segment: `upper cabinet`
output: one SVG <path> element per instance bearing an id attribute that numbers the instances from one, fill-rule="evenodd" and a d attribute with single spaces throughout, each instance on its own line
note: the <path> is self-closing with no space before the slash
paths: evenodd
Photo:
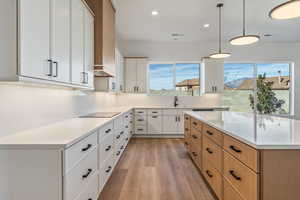
<path id="1" fill-rule="evenodd" d="M 88 7 L 80 0 L 2 0 L 0 4 L 1 13 L 6 13 L 2 23 L 0 25 L 2 32 L 1 39 L 7 41 L 0 48 L 0 56 L 5 55 L 6 50 L 9 50 L 10 56 L 0 60 L 1 64 L 0 74 L 0 81 L 10 81 L 29 80 L 35 82 L 40 82 L 60 84 L 74 87 L 93 88 L 93 72 L 94 58 L 93 54 L 94 32 L 94 18 Z M 16 30 L 17 25 L 20 26 Z"/>
<path id="2" fill-rule="evenodd" d="M 116 75 L 115 56 L 116 38 L 115 33 L 115 8 L 110 0 L 85 0 L 95 12 L 95 66 L 96 76 L 105 77 L 112 77 Z"/>
<path id="3" fill-rule="evenodd" d="M 203 60 L 203 64 L 201 68 L 201 89 L 202 93 L 222 93 L 224 90 L 224 60 L 222 59 L 218 59 L 204 58 Z"/>
<path id="4" fill-rule="evenodd" d="M 147 93 L 147 86 L 148 62 L 148 58 L 125 58 L 125 91 L 129 93 Z"/>

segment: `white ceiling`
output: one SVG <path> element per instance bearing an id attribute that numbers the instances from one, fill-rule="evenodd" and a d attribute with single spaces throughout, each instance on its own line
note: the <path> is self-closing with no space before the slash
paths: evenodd
<path id="1" fill-rule="evenodd" d="M 143 41 L 166 42 L 172 41 L 177 42 L 171 36 L 172 33 L 176 33 L 185 34 L 185 37 L 178 41 L 191 42 L 209 42 L 218 40 L 218 10 L 215 5 L 220 2 L 224 3 L 223 14 L 223 40 L 226 41 L 233 37 L 241 34 L 242 30 L 242 0 L 223 0 L 219 1 L 215 0 L 115 0 L 117 9 L 117 32 L 120 40 L 136 40 Z M 285 21 L 277 21 L 271 20 L 268 16 L 268 12 L 277 5 L 288 0 L 246 0 L 246 10 L 247 14 L 246 29 L 248 34 L 258 34 L 262 37 L 262 41 L 271 42 L 300 42 L 300 19 L 289 20 Z M 155 17 L 151 15 L 151 10 L 158 10 L 160 14 Z M 206 29 L 202 26 L 208 22 L 211 28 Z M 272 37 L 263 37 L 264 34 L 272 34 Z"/>

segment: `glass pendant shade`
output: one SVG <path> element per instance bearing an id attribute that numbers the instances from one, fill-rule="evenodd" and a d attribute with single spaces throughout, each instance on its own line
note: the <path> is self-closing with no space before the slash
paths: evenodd
<path id="1" fill-rule="evenodd" d="M 244 45 L 248 45 L 258 42 L 260 39 L 260 37 L 256 35 L 242 35 L 244 36 L 239 36 L 231 39 L 230 42 L 230 44 L 239 46 Z"/>
<path id="2" fill-rule="evenodd" d="M 270 18 L 277 20 L 281 20 L 297 18 L 300 17 L 300 0 L 291 0 L 278 6 L 271 10 L 269 14 Z"/>

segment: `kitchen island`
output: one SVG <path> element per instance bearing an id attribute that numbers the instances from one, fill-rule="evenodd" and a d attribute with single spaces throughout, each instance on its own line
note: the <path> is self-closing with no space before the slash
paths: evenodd
<path id="1" fill-rule="evenodd" d="M 299 199 L 300 195 L 300 175 L 299 171 L 300 167 L 300 121 L 291 119 L 261 115 L 256 115 L 249 113 L 242 113 L 223 111 L 218 111 L 214 112 L 185 112 L 185 143 L 190 154 L 193 160 L 212 189 L 218 199 L 227 200 L 290 200 Z"/>

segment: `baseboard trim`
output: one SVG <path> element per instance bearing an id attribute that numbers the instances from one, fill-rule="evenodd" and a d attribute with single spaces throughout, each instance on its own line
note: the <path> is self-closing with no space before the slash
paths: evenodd
<path id="1" fill-rule="evenodd" d="M 158 134 L 156 135 L 144 134 L 141 134 L 137 135 L 133 135 L 133 138 L 146 138 L 161 139 L 182 139 L 185 137 L 182 134 L 178 135 L 179 134 L 170 135 L 172 134 L 168 135 Z"/>

